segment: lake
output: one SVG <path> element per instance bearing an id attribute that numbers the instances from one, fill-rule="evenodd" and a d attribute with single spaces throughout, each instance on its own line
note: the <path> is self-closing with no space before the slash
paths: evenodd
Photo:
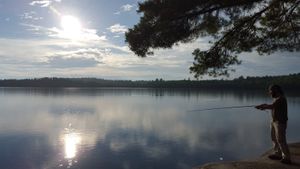
<path id="1" fill-rule="evenodd" d="M 192 90 L 150 89 L 104 88 L 100 89 L 82 88 L 49 89 L 45 88 L 0 88 L 0 168 L 9 169 L 58 169 L 71 168 L 92 169 L 96 168 L 111 169 L 180 169 L 191 168 L 205 163 L 256 158 L 272 146 L 269 132 L 270 112 L 260 111 L 253 108 L 229 109 L 224 109 L 205 111 L 189 111 L 200 109 L 228 106 L 256 105 L 262 103 L 270 103 L 272 100 L 265 91 L 230 91 L 208 90 L 198 91 Z M 288 142 L 300 142 L 299 130 L 300 126 L 300 94 L 287 94 L 289 109 L 289 120 L 287 134 Z"/>

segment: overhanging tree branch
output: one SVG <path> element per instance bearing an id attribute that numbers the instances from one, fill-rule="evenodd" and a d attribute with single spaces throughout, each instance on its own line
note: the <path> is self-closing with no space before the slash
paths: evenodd
<path id="1" fill-rule="evenodd" d="M 237 58 L 237 54 L 250 51 L 255 50 L 261 54 L 269 54 L 277 50 L 288 51 L 300 50 L 299 38 L 300 10 L 299 6 L 300 0 L 228 0 L 224 1 L 216 0 L 191 0 L 187 1 L 177 0 L 147 0 L 140 4 L 139 12 L 144 13 L 141 18 L 139 23 L 126 33 L 126 42 L 128 42 L 130 49 L 140 56 L 144 57 L 148 55 L 153 54 L 152 49 L 161 48 L 171 48 L 174 44 L 190 42 L 200 37 L 210 36 L 215 37 L 215 41 L 209 50 L 205 51 L 196 50 L 192 53 L 195 57 L 195 61 L 190 69 L 196 77 L 200 77 L 206 74 L 213 76 L 228 75 L 230 70 L 230 66 L 241 63 Z"/>

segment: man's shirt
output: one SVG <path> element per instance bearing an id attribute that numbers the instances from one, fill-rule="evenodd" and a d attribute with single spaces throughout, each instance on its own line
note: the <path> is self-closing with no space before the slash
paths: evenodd
<path id="1" fill-rule="evenodd" d="M 283 96 L 281 96 L 279 97 L 275 99 L 274 98 L 272 113 L 272 118 L 274 122 L 286 123 L 288 119 L 287 105 L 287 101 L 285 97 Z"/>

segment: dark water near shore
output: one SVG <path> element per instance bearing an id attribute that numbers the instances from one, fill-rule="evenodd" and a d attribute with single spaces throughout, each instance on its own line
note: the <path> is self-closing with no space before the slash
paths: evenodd
<path id="1" fill-rule="evenodd" d="M 187 110 L 202 109 L 216 107 L 250 105 L 264 103 L 268 103 L 272 101 L 264 91 L 243 92 L 239 91 L 216 91 L 159 90 L 151 89 L 78 89 L 74 88 L 62 89 L 10 88 L 0 88 L 0 168 L 7 169 L 32 169 L 73 168 L 92 169 L 96 168 L 113 169 L 156 169 L 160 168 L 169 169 L 184 169 L 210 162 L 256 158 L 271 147 L 269 132 L 270 113 L 251 108 L 218 110 L 198 112 L 191 112 Z M 299 130 L 300 126 L 300 94 L 288 94 L 289 113 L 288 136 L 288 142 L 300 142 Z"/>

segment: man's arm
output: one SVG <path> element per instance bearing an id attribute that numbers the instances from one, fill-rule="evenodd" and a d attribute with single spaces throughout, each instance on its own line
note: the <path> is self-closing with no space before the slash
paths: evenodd
<path id="1" fill-rule="evenodd" d="M 263 104 L 255 106 L 255 108 L 260 110 L 273 109 L 274 105 L 273 107 L 273 104 Z"/>

